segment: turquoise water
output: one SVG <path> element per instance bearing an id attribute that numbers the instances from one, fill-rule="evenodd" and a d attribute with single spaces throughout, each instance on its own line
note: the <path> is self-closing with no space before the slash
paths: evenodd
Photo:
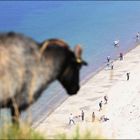
<path id="1" fill-rule="evenodd" d="M 140 2 L 138 1 L 135 2 L 131 1 L 107 1 L 109 2 L 101 1 L 98 2 L 96 1 L 40 1 L 42 2 L 36 1 L 11 1 L 13 2 L 7 1 L 0 1 L 0 32 L 10 31 L 14 31 L 23 33 L 31 37 L 40 42 L 48 38 L 61 38 L 70 44 L 71 48 L 80 43 L 84 49 L 84 53 L 83 55 L 84 59 L 88 61 L 89 66 L 82 69 L 81 78 L 83 79 L 87 77 L 91 72 L 95 72 L 99 67 L 105 64 L 106 58 L 109 54 L 113 58 L 117 56 L 115 48 L 113 46 L 113 41 L 120 39 L 120 45 L 119 52 L 125 52 L 134 47 L 135 45 L 135 36 L 136 32 L 140 31 Z M 56 81 L 41 98 L 38 102 L 38 104 L 33 106 L 33 113 L 40 114 L 44 113 L 51 108 L 58 102 L 62 101 L 68 96 L 64 93 L 62 93 L 61 85 Z M 48 102 L 54 97 L 55 95 L 55 99 L 51 101 L 53 102 Z M 57 98 L 56 94 L 59 96 Z"/>

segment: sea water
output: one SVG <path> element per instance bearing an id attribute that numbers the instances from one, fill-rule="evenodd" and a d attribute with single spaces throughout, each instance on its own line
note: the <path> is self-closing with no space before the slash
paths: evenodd
<path id="1" fill-rule="evenodd" d="M 140 31 L 140 2 L 138 1 L 99 1 L 0 1 L 0 32 L 5 32 L 12 31 L 19 32 L 31 37 L 37 41 L 42 43 L 45 39 L 54 38 L 60 38 L 66 41 L 71 47 L 73 49 L 76 44 L 80 44 L 83 48 L 83 59 L 89 63 L 88 67 L 83 67 L 81 74 L 81 80 L 88 79 L 89 75 L 96 72 L 100 67 L 106 64 L 106 57 L 109 55 L 113 59 L 117 58 L 120 52 L 124 53 L 131 49 L 136 45 L 135 38 L 137 32 Z M 48 115 L 55 108 L 68 97 L 64 90 L 58 82 L 54 82 L 44 93 L 41 97 L 31 108 L 32 115 L 35 122 L 41 117 L 46 114 Z M 120 40 L 120 45 L 119 49 L 114 48 L 113 43 L 114 40 Z M 23 118 L 25 117 L 27 113 L 23 113 Z"/>

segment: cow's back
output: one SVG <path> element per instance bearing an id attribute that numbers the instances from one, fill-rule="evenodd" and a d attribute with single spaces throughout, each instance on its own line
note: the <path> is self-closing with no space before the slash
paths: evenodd
<path id="1" fill-rule="evenodd" d="M 6 33 L 8 34 L 0 34 L 0 102 L 5 101 L 9 98 L 13 96 L 21 91 L 25 82 L 29 81 L 29 78 L 27 79 L 27 76 L 31 76 L 30 74 L 31 72 L 30 71 L 31 67 L 34 67 L 35 63 L 38 53 L 37 49 L 38 49 L 37 43 L 31 39 L 20 34 L 10 33 Z"/>

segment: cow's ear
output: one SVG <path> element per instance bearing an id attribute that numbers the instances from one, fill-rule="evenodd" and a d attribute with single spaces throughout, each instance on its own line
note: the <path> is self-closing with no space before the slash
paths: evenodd
<path id="1" fill-rule="evenodd" d="M 77 59 L 81 59 L 82 55 L 82 49 L 80 44 L 79 44 L 75 46 L 74 51 L 75 55 Z"/>
<path id="2" fill-rule="evenodd" d="M 81 64 L 82 65 L 88 65 L 88 63 L 86 61 L 82 60 L 82 51 L 83 51 L 80 44 L 79 44 L 75 46 L 74 51 L 76 58 L 77 63 Z"/>

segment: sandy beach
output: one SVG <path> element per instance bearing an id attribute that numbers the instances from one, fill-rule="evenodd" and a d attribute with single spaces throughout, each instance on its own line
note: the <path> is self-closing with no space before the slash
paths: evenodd
<path id="1" fill-rule="evenodd" d="M 112 70 L 105 68 L 99 72 L 91 78 L 83 85 L 82 85 L 80 90 L 77 95 L 70 97 L 59 106 L 52 114 L 45 118 L 40 123 L 36 122 L 33 126 L 35 129 L 50 138 L 55 134 L 64 132 L 69 135 L 74 131 L 77 125 L 82 133 L 87 129 L 93 131 L 94 134 L 100 134 L 106 138 L 118 138 L 116 139 L 125 138 L 140 138 L 140 100 L 139 102 L 140 96 L 140 71 L 139 73 L 140 67 L 140 45 L 124 55 L 124 59 L 122 61 L 118 60 L 114 61 L 114 69 Z M 75 119 L 76 125 L 69 125 L 69 116 L 71 112 L 75 116 L 81 115 L 81 110 L 85 111 L 85 119 L 83 123 L 80 118 Z M 99 118 L 103 115 L 110 119 L 105 122 L 99 122 Z M 103 107 L 102 111 L 99 111 L 99 105 L 98 105 L 101 100 L 103 101 Z M 104 104 L 104 98 L 103 100 L 104 95 L 108 95 L 108 104 Z M 95 122 L 92 122 L 92 114 L 93 110 L 95 112 L 96 118 Z M 130 71 L 130 79 L 127 81 L 126 73 Z"/>

